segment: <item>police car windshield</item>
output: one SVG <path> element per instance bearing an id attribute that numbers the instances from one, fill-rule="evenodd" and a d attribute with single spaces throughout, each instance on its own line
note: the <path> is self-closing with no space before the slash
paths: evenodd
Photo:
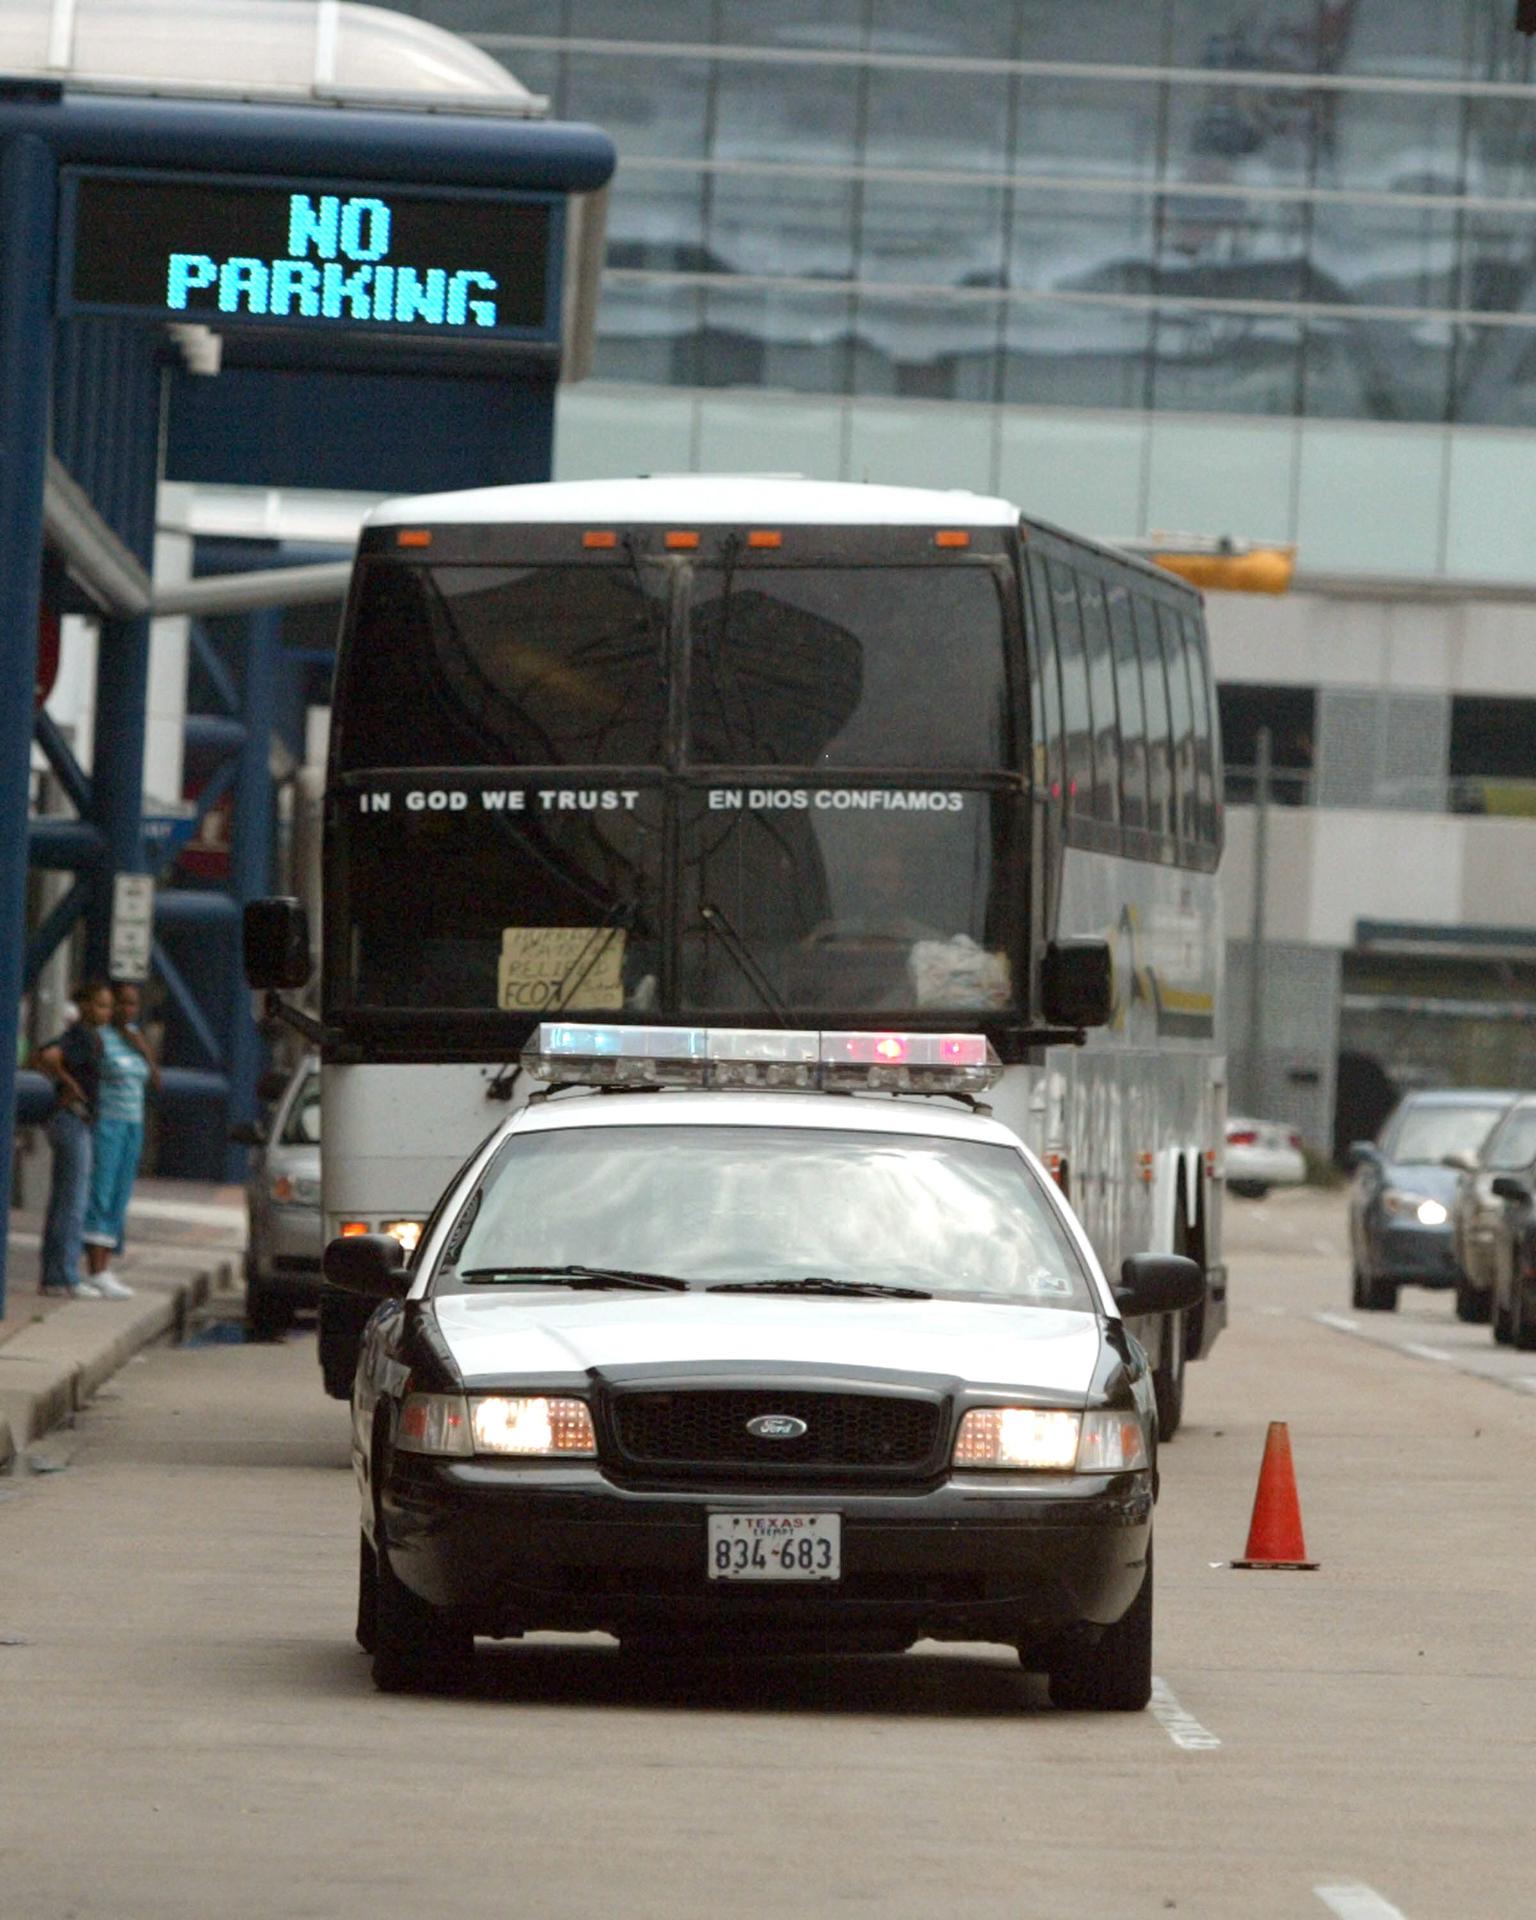
<path id="1" fill-rule="evenodd" d="M 685 1278 L 695 1288 L 809 1275 L 836 1282 L 910 1288 L 932 1295 L 1088 1311 L 1095 1303 L 1081 1264 L 1026 1163 L 1008 1147 L 934 1136 L 789 1127 L 614 1125 L 525 1134 L 508 1140 L 486 1173 L 470 1223 L 448 1235 L 453 1264 L 439 1263 L 432 1291 L 484 1286 L 463 1276 L 474 1270 L 580 1265 L 650 1269 Z"/>

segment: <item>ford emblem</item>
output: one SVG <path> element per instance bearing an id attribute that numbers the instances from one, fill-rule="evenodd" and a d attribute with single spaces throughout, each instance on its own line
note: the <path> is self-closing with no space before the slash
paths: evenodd
<path id="1" fill-rule="evenodd" d="M 804 1436 L 808 1430 L 807 1422 L 796 1417 L 783 1414 L 765 1414 L 753 1418 L 746 1423 L 747 1432 L 758 1438 L 772 1440 L 793 1440 Z"/>

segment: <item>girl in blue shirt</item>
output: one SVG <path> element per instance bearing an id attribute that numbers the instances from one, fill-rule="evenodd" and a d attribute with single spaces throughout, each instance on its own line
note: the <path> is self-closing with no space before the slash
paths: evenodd
<path id="1" fill-rule="evenodd" d="M 146 1089 L 160 1079 L 137 1023 L 140 1007 L 139 988 L 130 982 L 115 985 L 112 1021 L 101 1029 L 102 1053 L 89 1201 L 83 1235 L 88 1272 L 86 1285 L 109 1298 L 128 1298 L 133 1291 L 110 1270 L 112 1254 L 123 1250 L 126 1213 L 142 1151 Z"/>

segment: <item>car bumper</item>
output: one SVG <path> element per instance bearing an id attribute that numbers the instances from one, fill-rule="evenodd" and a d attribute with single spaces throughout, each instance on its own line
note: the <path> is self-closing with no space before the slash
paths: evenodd
<path id="1" fill-rule="evenodd" d="M 1145 1472 L 1051 1482 L 1044 1476 L 1011 1476 L 1008 1487 L 974 1474 L 913 1493 L 633 1491 L 617 1485 L 595 1466 L 446 1462 L 396 1455 L 381 1500 L 384 1541 L 394 1573 L 420 1595 L 483 1634 L 553 1629 L 663 1635 L 694 1631 L 774 1636 L 843 1633 L 902 1641 L 918 1637 L 987 1638 L 1022 1644 L 1082 1623 L 1107 1625 L 1120 1618 L 1141 1587 L 1152 1518 L 1151 1475 Z M 753 1511 L 837 1511 L 842 1517 L 842 1577 L 836 1582 L 719 1582 L 706 1571 L 707 1515 Z"/>
<path id="2" fill-rule="evenodd" d="M 1447 1288 L 1454 1285 L 1459 1272 L 1450 1227 L 1436 1228 L 1393 1226 L 1377 1229 L 1372 1236 L 1372 1264 L 1376 1276 L 1396 1282 L 1430 1287 Z"/>
<path id="3" fill-rule="evenodd" d="M 318 1210 L 273 1207 L 258 1232 L 253 1233 L 253 1265 L 264 1289 L 290 1298 L 297 1304 L 313 1304 L 318 1300 L 321 1286 L 321 1224 Z"/>

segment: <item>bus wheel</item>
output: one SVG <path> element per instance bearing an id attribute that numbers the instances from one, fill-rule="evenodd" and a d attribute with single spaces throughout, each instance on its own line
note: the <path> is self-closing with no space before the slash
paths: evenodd
<path id="1" fill-rule="evenodd" d="M 1179 1429 L 1183 1411 L 1186 1359 L 1183 1315 L 1169 1316 L 1164 1324 L 1161 1354 L 1152 1376 L 1161 1439 L 1171 1439 Z"/>

